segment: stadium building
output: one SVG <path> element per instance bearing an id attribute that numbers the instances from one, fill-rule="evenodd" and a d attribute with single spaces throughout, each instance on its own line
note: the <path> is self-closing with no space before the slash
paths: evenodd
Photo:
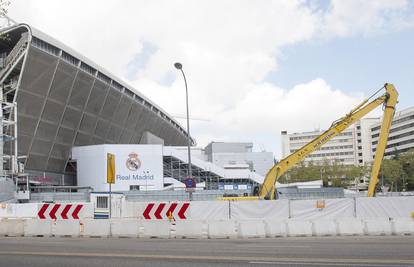
<path id="1" fill-rule="evenodd" d="M 0 50 L 0 81 L 2 92 L 2 137 L 0 147 L 3 163 L 1 176 L 26 175 L 33 181 L 70 185 L 76 184 L 75 165 L 70 159 L 71 149 L 76 146 L 107 144 L 159 144 L 171 146 L 183 146 L 187 144 L 188 136 L 186 131 L 169 115 L 149 99 L 104 69 L 58 41 L 26 24 L 15 24 L 1 29 Z"/>

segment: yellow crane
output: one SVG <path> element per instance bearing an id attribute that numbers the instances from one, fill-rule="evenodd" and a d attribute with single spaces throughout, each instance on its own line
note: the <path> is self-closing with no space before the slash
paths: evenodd
<path id="1" fill-rule="evenodd" d="M 260 185 L 257 197 L 251 197 L 221 198 L 224 199 L 238 200 L 257 199 L 275 199 L 276 189 L 276 181 L 284 174 L 307 156 L 318 149 L 323 145 L 374 109 L 382 104 L 384 111 L 380 134 L 375 154 L 368 191 L 368 197 L 374 196 L 376 186 L 378 182 L 378 176 L 387 143 L 390 127 L 395 111 L 395 107 L 397 103 L 398 93 L 392 84 L 387 83 L 370 97 L 366 99 L 342 118 L 333 122 L 330 128 L 320 135 L 299 149 L 277 163 L 269 170 L 265 177 L 264 182 Z M 385 93 L 370 101 L 377 93 L 385 88 Z"/>

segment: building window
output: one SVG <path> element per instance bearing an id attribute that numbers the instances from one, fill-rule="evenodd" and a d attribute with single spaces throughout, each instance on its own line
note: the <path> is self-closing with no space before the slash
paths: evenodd
<path id="1" fill-rule="evenodd" d="M 130 185 L 130 191 L 139 191 L 140 190 L 140 186 L 138 185 Z"/>
<path id="2" fill-rule="evenodd" d="M 99 209 L 107 209 L 108 207 L 108 196 L 97 196 L 97 200 L 96 207 Z"/>

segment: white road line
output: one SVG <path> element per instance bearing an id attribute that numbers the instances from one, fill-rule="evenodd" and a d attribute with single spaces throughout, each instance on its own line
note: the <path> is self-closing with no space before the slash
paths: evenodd
<path id="1" fill-rule="evenodd" d="M 309 262 L 309 263 L 290 261 L 292 262 L 264 261 L 250 261 L 249 264 L 264 265 L 285 265 L 300 264 L 304 264 L 308 266 L 349 266 L 353 267 L 364 266 L 371 266 L 376 267 L 380 266 L 393 267 L 410 267 L 414 266 L 414 265 L 401 265 L 399 264 L 395 265 L 391 265 L 388 263 L 381 264 L 381 263 L 374 264 L 364 263 L 366 264 L 360 263 L 324 263 L 320 262 L 316 263 Z"/>

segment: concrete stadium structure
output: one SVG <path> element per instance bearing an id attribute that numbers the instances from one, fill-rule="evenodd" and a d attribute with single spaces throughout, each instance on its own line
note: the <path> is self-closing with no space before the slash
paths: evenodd
<path id="1" fill-rule="evenodd" d="M 99 144 L 125 144 L 160 143 L 167 145 L 182 146 L 187 144 L 188 136 L 186 131 L 169 115 L 154 103 L 137 91 L 104 69 L 58 41 L 26 24 L 15 24 L 1 29 L 0 50 L 0 81 L 4 103 L 17 106 L 17 111 L 2 109 L 4 118 L 12 122 L 3 125 L 2 143 L 0 148 L 4 150 L 3 162 L 7 162 L 2 170 L 2 176 L 12 173 L 23 172 L 28 173 L 31 179 L 46 180 L 52 184 L 74 184 L 74 166 L 71 166 L 70 153 L 72 147 L 77 146 Z M 9 159 L 15 159 L 14 163 Z"/>

